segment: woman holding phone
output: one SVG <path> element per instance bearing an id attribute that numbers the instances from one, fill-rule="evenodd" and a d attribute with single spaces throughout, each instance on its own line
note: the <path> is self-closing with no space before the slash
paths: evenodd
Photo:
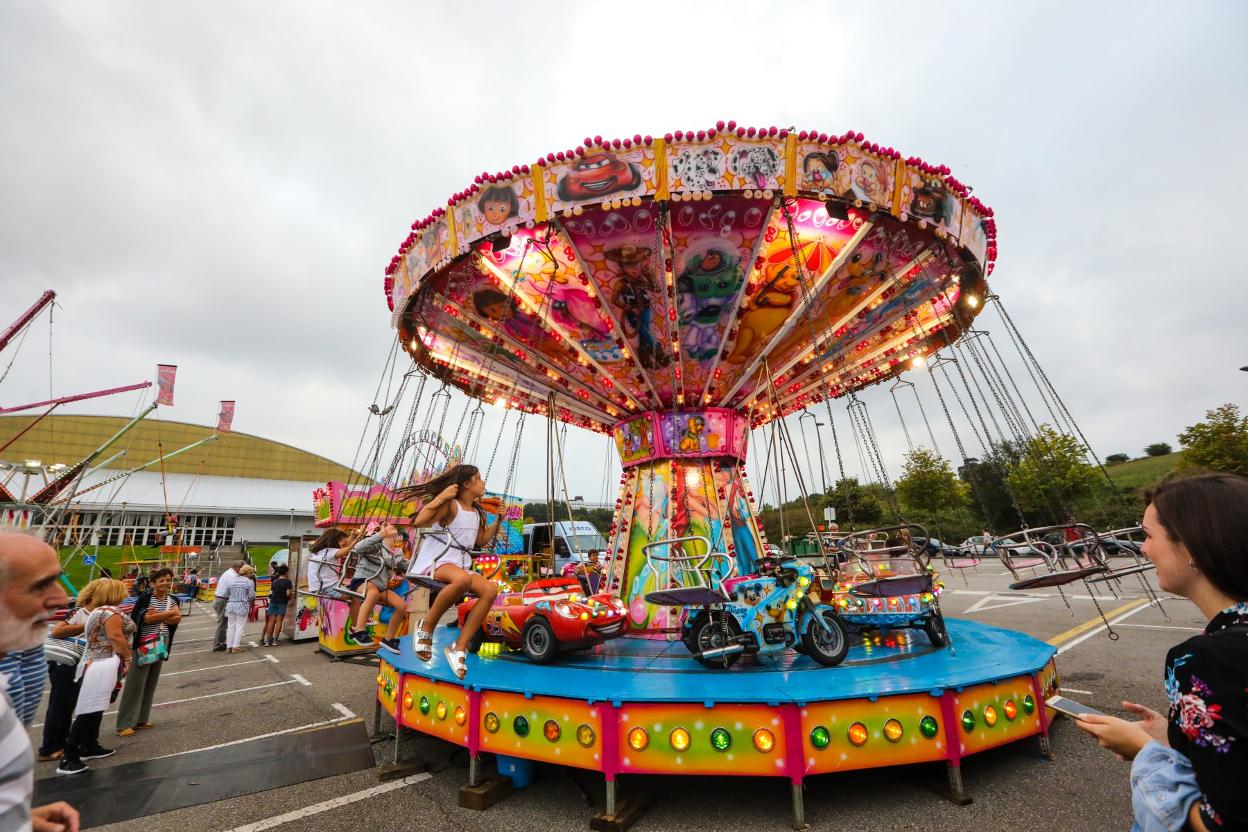
<path id="1" fill-rule="evenodd" d="M 1076 725 L 1097 738 L 1102 746 L 1132 761 L 1131 781 L 1135 826 L 1138 830 L 1248 830 L 1248 665 L 1248 479 L 1228 474 L 1209 474 L 1166 482 L 1151 492 L 1144 518 L 1144 554 L 1155 566 L 1160 589 L 1192 600 L 1209 622 L 1202 632 L 1170 650 L 1166 658 L 1164 687 L 1170 705 L 1166 716 L 1137 703 L 1123 702 L 1123 707 L 1142 719 L 1134 722 L 1104 715 L 1084 715 Z"/>

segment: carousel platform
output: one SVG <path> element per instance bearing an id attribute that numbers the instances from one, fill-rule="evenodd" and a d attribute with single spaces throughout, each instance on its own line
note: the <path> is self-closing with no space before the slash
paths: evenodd
<path id="1" fill-rule="evenodd" d="M 952 798 L 964 797 L 958 765 L 964 756 L 1036 735 L 1047 739 L 1049 717 L 1042 703 L 1058 689 L 1053 647 L 1028 635 L 975 622 L 947 620 L 954 649 L 934 648 L 921 631 L 893 631 L 856 640 L 843 664 L 829 669 L 794 651 L 778 659 L 745 659 L 728 670 L 710 670 L 692 659 L 681 642 L 623 637 L 592 650 L 565 654 L 549 666 L 534 665 L 521 654 L 469 655 L 467 679 L 460 681 L 449 670 L 441 651 L 457 632 L 443 627 L 435 634 L 434 658 L 426 663 L 415 658 L 409 638 L 397 650 L 379 649 L 378 704 L 401 726 L 467 747 L 474 761 L 482 752 L 603 772 L 611 794 L 618 774 L 787 776 L 794 784 L 796 802 L 804 777 L 847 770 L 928 762 L 946 762 Z"/>

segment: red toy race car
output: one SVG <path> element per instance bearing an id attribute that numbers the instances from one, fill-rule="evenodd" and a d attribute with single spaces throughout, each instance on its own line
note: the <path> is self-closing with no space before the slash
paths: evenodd
<path id="1" fill-rule="evenodd" d="M 586 200 L 621 191 L 634 189 L 642 184 L 641 171 L 637 165 L 620 159 L 611 152 L 596 152 L 585 155 L 558 183 L 558 195 L 561 200 Z"/>
<path id="2" fill-rule="evenodd" d="M 472 641 L 470 648 L 474 653 L 483 641 L 501 642 L 510 647 L 520 649 L 536 664 L 550 663 L 559 651 L 583 648 L 624 634 L 626 607 L 617 597 L 606 593 L 587 596 L 577 579 L 560 577 L 539 579 L 529 583 L 519 592 L 499 593 L 484 621 L 482 630 Z M 458 606 L 458 620 L 461 627 L 478 598 L 468 598 Z"/>

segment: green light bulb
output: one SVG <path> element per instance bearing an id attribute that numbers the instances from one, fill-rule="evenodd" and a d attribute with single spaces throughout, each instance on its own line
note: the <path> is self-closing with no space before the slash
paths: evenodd
<path id="1" fill-rule="evenodd" d="M 823 726 L 817 726 L 810 732 L 810 741 L 814 748 L 822 750 L 827 747 L 830 742 L 830 734 L 827 728 Z"/>
<path id="2" fill-rule="evenodd" d="M 710 739 L 712 747 L 716 750 L 722 752 L 727 751 L 731 745 L 731 734 L 724 728 L 720 727 L 715 729 L 711 734 Z"/>

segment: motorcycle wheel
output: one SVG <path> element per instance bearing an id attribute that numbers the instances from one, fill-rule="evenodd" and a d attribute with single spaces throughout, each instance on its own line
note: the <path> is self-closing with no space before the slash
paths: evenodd
<path id="1" fill-rule="evenodd" d="M 721 613 L 713 615 L 704 610 L 696 618 L 690 630 L 689 645 L 696 659 L 706 667 L 714 669 L 725 669 L 731 667 L 743 653 L 738 652 L 708 659 L 701 658 L 701 653 L 706 650 L 724 646 L 742 633 L 741 629 L 735 617 Z"/>
<path id="2" fill-rule="evenodd" d="M 849 644 L 844 626 L 837 616 L 829 611 L 823 611 L 823 621 L 828 624 L 828 629 L 821 626 L 819 622 L 811 620 L 802 636 L 802 642 L 805 652 L 821 664 L 829 667 L 839 665 L 844 659 L 848 651 Z"/>
<path id="3" fill-rule="evenodd" d="M 943 619 L 943 615 L 937 612 L 933 612 L 929 617 L 923 628 L 933 646 L 939 648 L 945 647 L 948 642 L 947 631 Z"/>

